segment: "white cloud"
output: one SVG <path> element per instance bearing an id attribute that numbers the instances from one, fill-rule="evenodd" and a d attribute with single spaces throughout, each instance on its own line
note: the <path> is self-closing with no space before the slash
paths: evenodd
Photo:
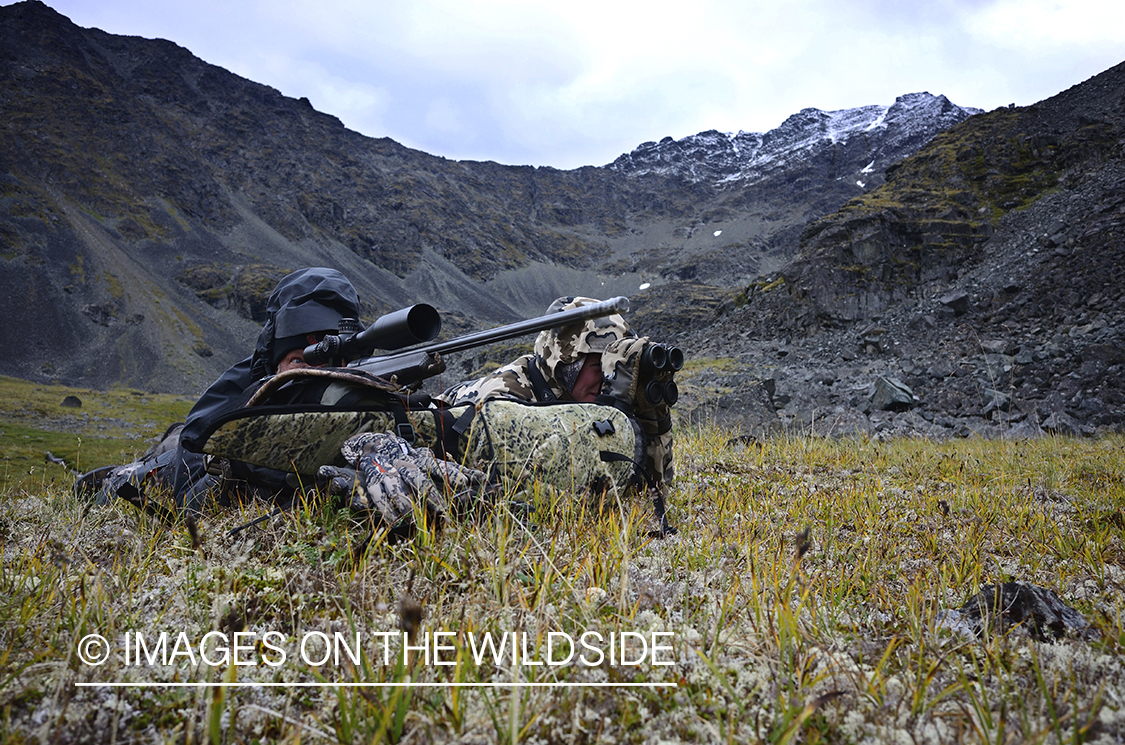
<path id="1" fill-rule="evenodd" d="M 966 27 L 980 41 L 1003 48 L 1022 50 L 1040 48 L 1044 46 L 1115 45 L 1119 53 L 1125 49 L 1125 4 L 1103 0 L 999 0 L 983 7 L 970 15 Z"/>
<path id="2" fill-rule="evenodd" d="M 45 0 L 78 23 L 115 33 L 170 38 L 208 61 L 293 96 L 307 96 L 318 110 L 336 115 L 351 128 L 444 156 L 570 167 L 608 162 L 646 140 L 686 136 L 705 129 L 766 131 L 805 106 L 830 110 L 870 104 L 890 104 L 897 95 L 923 90 L 946 95 L 957 104 L 985 107 L 1039 101 L 1119 62 L 1125 45 L 1125 4 L 1093 0 L 931 0 L 923 4 L 889 0 L 702 0 L 697 3 L 529 0 L 161 0 Z"/>
<path id="3" fill-rule="evenodd" d="M 440 98 L 430 102 L 423 121 L 427 127 L 437 132 L 458 134 L 464 131 L 464 122 L 458 107 L 454 102 L 444 98 Z"/>

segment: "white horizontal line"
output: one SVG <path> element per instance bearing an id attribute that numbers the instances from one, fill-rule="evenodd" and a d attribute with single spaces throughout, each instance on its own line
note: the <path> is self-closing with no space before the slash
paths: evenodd
<path id="1" fill-rule="evenodd" d="M 422 682 L 381 683 L 281 682 L 272 683 L 250 682 L 110 682 L 75 682 L 77 687 L 144 687 L 157 688 L 161 687 L 202 688 L 216 687 L 231 688 L 388 688 L 404 687 L 413 688 L 438 687 L 479 688 L 551 687 L 565 688 L 578 687 L 611 688 L 644 688 L 678 687 L 678 683 L 637 683 L 521 682 L 504 683 Z"/>

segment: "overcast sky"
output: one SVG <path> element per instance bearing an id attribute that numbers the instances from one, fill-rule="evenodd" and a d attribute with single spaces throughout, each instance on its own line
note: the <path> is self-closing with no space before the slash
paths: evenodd
<path id="1" fill-rule="evenodd" d="M 338 116 L 349 128 L 445 157 L 570 168 L 607 163 L 645 141 L 682 137 L 706 130 L 765 132 L 804 107 L 833 110 L 871 104 L 890 105 L 899 94 L 921 91 L 945 95 L 956 104 L 990 109 L 1011 103 L 1026 105 L 1047 98 L 1125 60 L 1125 4 L 1119 0 L 717 0 L 622 2 L 610 0 L 496 1 L 442 0 L 44 0 L 79 25 L 114 33 L 172 40 L 204 60 L 294 97 L 308 97 L 316 109 Z"/>

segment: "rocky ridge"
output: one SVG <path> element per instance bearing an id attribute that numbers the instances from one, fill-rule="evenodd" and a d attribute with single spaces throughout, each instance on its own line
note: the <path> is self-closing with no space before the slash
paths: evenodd
<path id="1" fill-rule="evenodd" d="M 1125 272 L 1125 64 L 1031 108 L 993 112 L 953 128 L 892 170 L 885 186 L 808 226 L 802 237 L 802 254 L 785 272 L 748 287 L 742 306 L 728 305 L 723 320 L 692 339 L 699 355 L 734 355 L 742 368 L 733 374 L 711 373 L 702 377 L 717 390 L 740 390 L 760 377 L 774 380 L 774 404 L 787 427 L 831 434 L 955 436 L 1034 436 L 1048 431 L 1082 435 L 1125 428 L 1125 295 L 1119 279 Z"/>
<path id="2" fill-rule="evenodd" d="M 680 177 L 693 182 L 708 182 L 721 187 L 740 187 L 762 181 L 819 158 L 830 159 L 838 180 L 849 176 L 859 190 L 874 185 L 886 168 L 925 144 L 938 133 L 983 110 L 953 105 L 946 97 L 923 92 L 899 96 L 891 107 L 874 105 L 828 112 L 813 108 L 806 108 L 788 118 L 778 127 L 765 133 L 740 132 L 727 135 L 713 130 L 676 140 L 668 136 L 659 142 L 647 142 L 605 167 L 634 176 L 650 174 Z"/>

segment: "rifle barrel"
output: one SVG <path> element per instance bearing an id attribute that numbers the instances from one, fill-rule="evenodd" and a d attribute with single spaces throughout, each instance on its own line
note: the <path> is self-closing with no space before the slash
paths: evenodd
<path id="1" fill-rule="evenodd" d="M 507 325 L 459 337 L 425 347 L 426 351 L 439 354 L 457 352 L 486 344 L 495 343 L 524 335 L 612 314 L 629 312 L 629 301 L 623 295 L 600 302 Z"/>
<path id="2" fill-rule="evenodd" d="M 349 367 L 373 368 L 381 371 L 375 374 L 385 374 L 381 368 L 392 368 L 395 362 L 401 360 L 415 361 L 418 354 L 431 355 L 453 353 L 492 343 L 503 341 L 527 334 L 564 326 L 572 323 L 630 310 L 627 297 L 619 296 L 588 305 L 462 336 L 443 342 L 402 350 L 386 356 L 361 359 L 349 363 Z"/>

